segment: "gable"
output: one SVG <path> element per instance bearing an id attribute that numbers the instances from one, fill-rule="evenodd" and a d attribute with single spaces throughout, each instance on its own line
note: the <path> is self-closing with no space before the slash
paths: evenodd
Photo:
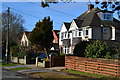
<path id="1" fill-rule="evenodd" d="M 21 41 L 27 41 L 28 42 L 29 41 L 24 31 Z"/>
<path id="2" fill-rule="evenodd" d="M 70 26 L 69 31 L 72 30 L 78 29 L 78 27 L 74 20 L 73 20 Z"/>
<path id="3" fill-rule="evenodd" d="M 59 35 L 58 37 L 57 35 L 53 30 L 53 35 L 54 39 L 58 39 Z"/>
<path id="4" fill-rule="evenodd" d="M 63 23 L 61 28 L 60 31 L 60 32 L 64 32 L 67 31 L 67 30 L 64 23 Z"/>

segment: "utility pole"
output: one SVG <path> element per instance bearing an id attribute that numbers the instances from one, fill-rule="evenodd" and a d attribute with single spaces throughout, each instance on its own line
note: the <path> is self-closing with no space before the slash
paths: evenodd
<path id="1" fill-rule="evenodd" d="M 10 9 L 9 6 L 7 11 L 8 13 L 8 26 L 7 24 L 8 28 L 7 26 L 7 32 L 6 37 L 7 35 L 6 40 L 6 61 L 7 65 L 10 59 L 10 51 L 9 38 L 9 33 L 10 21 Z"/>

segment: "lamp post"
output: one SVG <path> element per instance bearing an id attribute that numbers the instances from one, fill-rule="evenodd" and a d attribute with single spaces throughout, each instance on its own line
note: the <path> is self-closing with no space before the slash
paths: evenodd
<path id="1" fill-rule="evenodd" d="M 10 21 L 9 19 L 10 15 L 10 9 L 9 6 L 7 11 L 8 13 L 8 22 L 7 29 L 6 42 L 6 56 L 5 54 L 6 58 L 6 63 L 8 63 L 10 58 L 10 52 L 9 39 L 9 33 Z"/>

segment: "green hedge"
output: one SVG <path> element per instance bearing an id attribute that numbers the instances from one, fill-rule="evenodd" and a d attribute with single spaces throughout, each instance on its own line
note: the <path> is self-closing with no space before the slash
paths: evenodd
<path id="1" fill-rule="evenodd" d="M 15 46 L 11 47 L 12 56 L 15 57 L 19 56 L 18 55 L 19 50 L 19 46 Z"/>
<path id="2" fill-rule="evenodd" d="M 24 56 L 32 57 L 32 51 L 26 51 L 28 50 L 24 51 L 20 51 L 18 54 L 19 59 L 20 58 L 24 58 Z"/>

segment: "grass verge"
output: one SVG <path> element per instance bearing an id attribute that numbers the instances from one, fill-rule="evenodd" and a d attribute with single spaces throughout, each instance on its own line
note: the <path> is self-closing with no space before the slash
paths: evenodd
<path id="1" fill-rule="evenodd" d="M 21 67 L 17 68 L 13 68 L 9 70 L 23 70 L 27 69 L 31 69 L 33 68 L 25 67 Z"/>
<path id="2" fill-rule="evenodd" d="M 76 74 L 87 76 L 91 77 L 95 77 L 103 79 L 107 79 L 108 80 L 108 79 L 111 80 L 120 80 L 120 78 L 107 76 L 96 74 L 83 72 L 79 71 L 71 70 L 64 70 L 64 72 Z"/>
<path id="3" fill-rule="evenodd" d="M 47 80 L 82 80 L 80 79 L 84 80 L 83 79 L 75 76 L 63 74 L 54 73 L 46 72 L 36 72 L 38 73 L 27 74 L 31 77 L 37 78 L 41 79 L 40 78 Z"/>
<path id="4" fill-rule="evenodd" d="M 7 67 L 12 66 L 16 66 L 16 64 L 8 63 L 9 64 L 5 63 L 0 63 L 0 67 Z"/>

